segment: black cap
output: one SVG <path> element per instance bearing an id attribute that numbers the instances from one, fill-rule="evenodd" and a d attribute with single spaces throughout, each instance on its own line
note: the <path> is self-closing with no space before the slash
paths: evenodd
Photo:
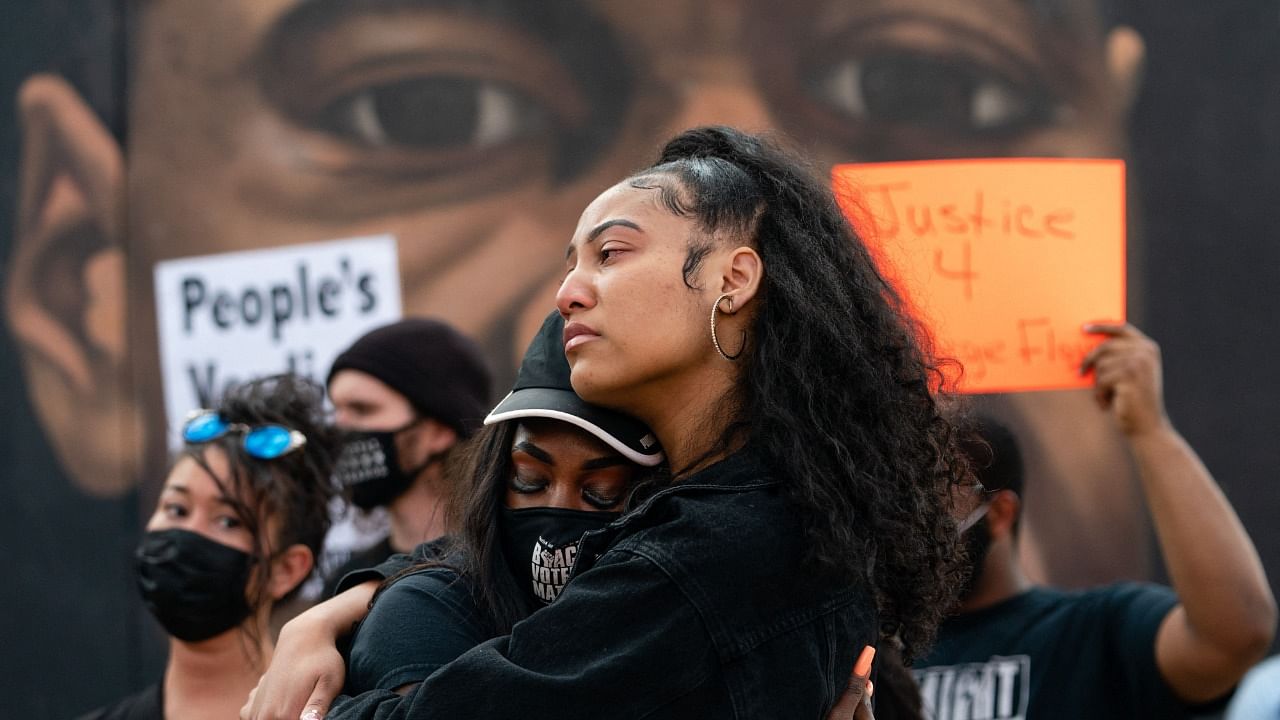
<path id="1" fill-rule="evenodd" d="M 524 418 L 549 418 L 569 423 L 590 433 L 633 462 L 645 466 L 656 466 L 664 460 L 661 447 L 648 427 L 634 418 L 586 403 L 573 391 L 570 381 L 570 368 L 564 353 L 563 340 L 564 321 L 558 312 L 552 312 L 546 319 L 524 355 L 513 390 L 493 410 L 484 421 L 485 425 Z"/>
<path id="2" fill-rule="evenodd" d="M 491 384 L 490 374 L 477 344 L 444 322 L 426 318 L 408 318 L 372 330 L 335 358 L 325 384 L 329 385 L 340 370 L 353 369 L 368 373 L 405 397 L 420 415 L 448 425 L 465 438 L 477 428 L 489 401 Z"/>

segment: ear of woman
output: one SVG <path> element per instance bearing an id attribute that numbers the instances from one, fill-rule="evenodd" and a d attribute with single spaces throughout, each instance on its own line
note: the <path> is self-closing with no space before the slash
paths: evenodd
<path id="1" fill-rule="evenodd" d="M 753 314 L 749 310 L 759 288 L 763 272 L 763 263 L 753 247 L 740 246 L 729 252 L 724 260 L 719 285 L 721 293 L 713 303 L 710 319 L 710 330 L 712 343 L 715 349 L 725 360 L 732 361 L 739 359 L 747 344 L 747 327 Z M 721 339 L 721 327 L 731 330 L 726 337 L 737 338 L 728 350 Z"/>
<path id="2" fill-rule="evenodd" d="M 268 584 L 268 594 L 272 601 L 278 601 L 288 594 L 309 576 L 315 564 L 315 558 L 310 548 L 300 543 L 289 546 L 272 560 L 270 578 Z"/>
<path id="3" fill-rule="evenodd" d="M 743 245 L 726 252 L 720 270 L 719 293 L 727 294 L 734 298 L 734 308 L 738 311 L 747 308 L 760 289 L 765 270 L 763 260 L 754 248 Z"/>

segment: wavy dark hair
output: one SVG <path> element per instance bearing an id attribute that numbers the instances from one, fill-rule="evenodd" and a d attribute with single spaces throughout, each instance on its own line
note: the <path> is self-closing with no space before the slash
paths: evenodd
<path id="1" fill-rule="evenodd" d="M 508 421 L 485 426 L 464 444 L 458 447 L 450 471 L 450 500 L 447 507 L 449 526 L 454 529 L 439 564 L 448 565 L 465 579 L 473 597 L 492 625 L 491 630 L 495 635 L 508 634 L 515 623 L 527 617 L 536 609 L 519 587 L 503 553 L 499 527 L 499 515 L 504 502 L 508 479 L 512 476 L 511 451 L 519 421 Z M 431 566 L 430 561 L 411 570 Z"/>
<path id="2" fill-rule="evenodd" d="M 303 543 L 318 561 L 324 539 L 331 525 L 329 505 L 338 492 L 331 475 L 340 445 L 338 433 L 327 423 L 323 403 L 323 388 L 316 383 L 293 374 L 282 374 L 229 387 L 214 409 L 228 422 L 248 425 L 279 424 L 302 433 L 307 440 L 303 448 L 273 460 L 261 460 L 250 456 L 243 450 L 241 434 L 231 433 L 211 442 L 185 445 L 181 453 L 195 460 L 215 482 L 253 538 L 255 563 L 251 607 L 258 608 L 267 602 L 267 578 L 272 560 L 284 548 Z M 228 459 L 231 470 L 229 478 L 218 478 L 204 454 L 212 444 L 218 446 Z M 265 530 L 272 519 L 280 523 L 273 538 Z M 301 586 L 301 582 L 280 600 L 292 598 Z M 254 643 L 259 639 L 253 631 L 247 631 Z"/>
<path id="3" fill-rule="evenodd" d="M 765 270 L 739 367 L 738 392 L 718 416 L 731 418 L 713 448 L 690 466 L 744 444 L 757 452 L 784 483 L 784 492 L 809 537 L 809 563 L 856 581 L 866 577 L 875 595 L 884 636 L 899 635 L 908 659 L 928 646 L 963 577 L 952 509 L 951 486 L 973 482 L 967 460 L 957 447 L 961 430 L 948 397 L 940 392 L 945 382 L 943 364 L 933 358 L 927 335 L 905 310 L 903 301 L 879 272 L 866 246 L 846 219 L 828 185 L 802 158 L 775 140 L 725 127 L 704 127 L 683 132 L 664 147 L 656 163 L 628 179 L 632 187 L 656 190 L 668 211 L 696 222 L 684 267 L 685 282 L 690 288 L 705 256 L 718 243 L 749 243 L 761 256 Z"/>

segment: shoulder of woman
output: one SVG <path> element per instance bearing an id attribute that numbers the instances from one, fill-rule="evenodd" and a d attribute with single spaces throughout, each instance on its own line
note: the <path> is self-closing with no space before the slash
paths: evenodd
<path id="1" fill-rule="evenodd" d="M 374 601 L 375 606 L 382 597 L 390 595 L 412 595 L 429 594 L 434 596 L 466 593 L 466 587 L 457 571 L 449 566 L 438 565 L 413 570 L 393 579 Z"/>
<path id="2" fill-rule="evenodd" d="M 788 511 L 786 502 L 777 492 L 763 490 L 756 492 L 693 492 L 660 498 L 647 517 L 636 523 L 611 547 L 653 558 L 679 559 L 680 564 L 720 563 L 734 557 L 744 558 L 789 557 L 798 553 L 805 540 L 803 530 L 797 518 Z"/>

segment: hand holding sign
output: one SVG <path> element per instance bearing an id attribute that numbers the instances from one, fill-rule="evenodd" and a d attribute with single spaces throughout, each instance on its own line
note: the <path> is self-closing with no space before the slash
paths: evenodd
<path id="1" fill-rule="evenodd" d="M 1162 382 L 1162 365 L 1159 345 L 1132 325 L 1092 323 L 1084 326 L 1084 331 L 1102 336 L 1105 340 L 1087 355 L 1080 368 L 1081 376 L 1091 372 L 1095 375 L 1094 394 L 1100 407 L 1111 410 L 1122 432 L 1131 437 L 1154 430 L 1170 428 L 1170 421 L 1164 408 Z"/>
<path id="2" fill-rule="evenodd" d="M 957 385 L 964 392 L 994 392 L 1089 387 L 1075 370 L 1098 341 L 1081 331 L 1083 322 L 1097 318 L 1124 319 L 1125 304 L 1124 165 L 1118 160 L 1009 159 L 906 162 L 837 166 L 832 173 L 838 199 L 874 253 L 883 271 L 935 338 L 940 353 L 959 359 L 965 370 Z"/>

